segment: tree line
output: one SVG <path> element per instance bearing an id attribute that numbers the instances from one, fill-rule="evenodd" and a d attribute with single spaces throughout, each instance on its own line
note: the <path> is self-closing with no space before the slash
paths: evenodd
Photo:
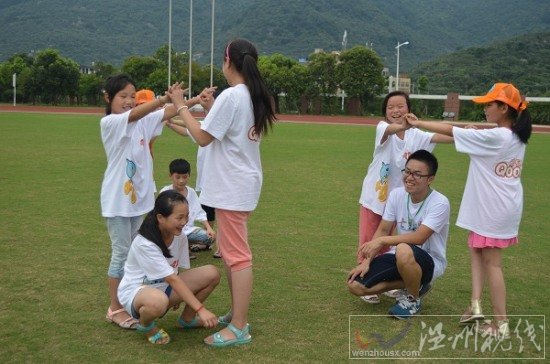
<path id="1" fill-rule="evenodd" d="M 343 90 L 346 96 L 352 100 L 357 113 L 361 113 L 364 107 L 385 91 L 386 81 L 382 74 L 383 64 L 377 53 L 365 47 L 358 46 L 341 52 L 319 52 L 311 55 L 307 63 L 301 63 L 290 57 L 281 54 L 265 55 L 260 56 L 258 63 L 263 76 L 272 93 L 279 112 L 316 112 L 339 113 L 338 104 L 334 100 L 336 95 L 341 95 Z M 62 104 L 95 106 L 103 104 L 102 90 L 106 80 L 109 76 L 119 72 L 127 73 L 134 79 L 137 88 L 149 88 L 159 95 L 166 90 L 168 77 L 168 45 L 163 45 L 151 56 L 129 56 L 119 68 L 104 62 L 97 62 L 93 64 L 91 73 L 84 72 L 76 62 L 63 56 L 56 49 L 45 49 L 33 55 L 19 53 L 14 55 L 0 65 L 0 101 L 11 102 L 13 97 L 12 74 L 17 74 L 17 101 L 23 103 L 58 105 Z M 188 82 L 189 70 L 189 58 L 187 53 L 172 51 L 171 62 L 171 80 Z M 210 65 L 203 65 L 191 60 L 192 91 L 195 95 L 210 84 Z M 222 71 L 214 65 L 213 74 L 213 84 L 222 89 L 227 87 Z"/>

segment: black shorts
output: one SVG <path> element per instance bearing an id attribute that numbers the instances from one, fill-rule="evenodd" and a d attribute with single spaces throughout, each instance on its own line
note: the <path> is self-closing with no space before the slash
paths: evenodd
<path id="1" fill-rule="evenodd" d="M 368 271 L 362 279 L 359 275 L 354 279 L 368 288 L 370 288 L 379 283 L 385 281 L 395 281 L 402 280 L 397 267 L 395 254 L 386 253 L 378 256 L 373 259 L 371 263 Z M 416 261 L 420 266 L 422 271 L 421 284 L 427 283 L 431 281 L 433 277 L 434 265 L 433 258 L 424 250 L 415 245 L 410 244 Z"/>
<path id="2" fill-rule="evenodd" d="M 202 209 L 206 212 L 207 217 L 207 221 L 212 222 L 210 221 L 215 221 L 215 208 L 201 204 Z"/>

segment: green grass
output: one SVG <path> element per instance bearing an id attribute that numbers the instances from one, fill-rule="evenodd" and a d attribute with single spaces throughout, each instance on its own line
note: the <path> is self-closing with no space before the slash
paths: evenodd
<path id="1" fill-rule="evenodd" d="M 391 302 L 385 298 L 380 305 L 369 306 L 348 293 L 345 284 L 346 273 L 353 267 L 357 236 L 358 199 L 363 177 L 372 156 L 374 128 L 361 126 L 279 124 L 262 143 L 264 182 L 261 200 L 249 223 L 250 241 L 254 255 L 255 282 L 250 314 L 253 345 L 217 350 L 206 348 L 201 341 L 211 330 L 179 332 L 174 328 L 177 313 L 171 312 L 159 322 L 172 335 L 172 341 L 167 347 L 154 347 L 134 332 L 121 330 L 103 320 L 108 304 L 106 271 L 110 254 L 110 244 L 99 206 L 100 186 L 106 162 L 100 139 L 98 116 L 0 113 L 0 278 L 0 361 L 5 362 L 286 362 L 342 362 L 348 360 L 349 315 L 385 315 Z M 509 314 L 550 315 L 547 300 L 550 223 L 548 217 L 550 172 L 547 161 L 550 135 L 534 135 L 528 146 L 523 178 L 525 200 L 519 245 L 504 251 L 504 264 Z M 469 302 L 470 287 L 469 258 L 465 242 L 466 232 L 454 226 L 468 167 L 468 157 L 455 152 L 453 146 L 443 145 L 435 149 L 441 167 L 434 187 L 450 198 L 452 211 L 447 271 L 423 303 L 423 315 L 459 315 Z M 155 179 L 159 188 L 168 183 L 168 163 L 175 158 L 186 158 L 195 166 L 196 148 L 191 141 L 168 131 L 155 142 Z M 407 325 L 386 317 L 369 318 L 361 328 L 363 337 L 375 331 L 389 336 Z M 224 314 L 230 300 L 225 279 L 207 302 L 207 307 L 218 314 Z M 418 318 L 414 327 L 396 348 L 417 348 L 420 335 Z M 477 353 L 447 347 L 436 352 L 439 357 L 470 357 Z M 211 263 L 222 265 L 209 254 L 201 253 L 193 266 Z M 525 355 L 542 356 L 524 339 Z M 456 332 L 455 317 L 444 326 Z M 487 297 L 483 305 L 487 314 L 491 313 Z M 537 343 L 545 343 L 539 332 Z M 498 356 L 519 356 L 500 352 Z"/>

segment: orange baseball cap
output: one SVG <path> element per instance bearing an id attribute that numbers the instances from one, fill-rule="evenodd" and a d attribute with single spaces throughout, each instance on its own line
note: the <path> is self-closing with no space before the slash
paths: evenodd
<path id="1" fill-rule="evenodd" d="M 500 101 L 510 106 L 516 110 L 521 111 L 526 108 L 528 103 L 522 99 L 521 95 L 519 91 L 514 85 L 507 83 L 495 83 L 485 96 L 477 97 L 472 99 L 473 102 L 478 103 L 487 103 L 495 101 Z"/>
<path id="2" fill-rule="evenodd" d="M 155 95 L 153 91 L 147 89 L 144 89 L 137 91 L 135 95 L 135 99 L 136 105 L 139 105 L 147 102 L 152 101 L 155 99 Z"/>

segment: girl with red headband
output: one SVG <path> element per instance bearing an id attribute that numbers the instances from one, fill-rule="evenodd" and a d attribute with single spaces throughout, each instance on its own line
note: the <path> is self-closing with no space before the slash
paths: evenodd
<path id="1" fill-rule="evenodd" d="M 230 87 L 222 92 L 215 100 L 208 89 L 200 93 L 201 105 L 209 112 L 202 124 L 193 118 L 186 106 L 182 88 L 174 88 L 167 92 L 182 118 L 189 133 L 200 146 L 210 146 L 205 149 L 204 164 L 207 168 L 203 170 L 200 203 L 214 208 L 218 224 L 218 244 L 226 269 L 232 299 L 230 312 L 219 318 L 219 323 L 228 327 L 204 339 L 208 346 L 220 347 L 250 343 L 251 339 L 249 332 L 248 312 L 252 289 L 252 256 L 248 241 L 247 222 L 252 211 L 256 208 L 259 198 L 263 179 L 259 148 L 261 139 L 268 131 L 275 119 L 271 96 L 259 72 L 257 64 L 258 54 L 253 44 L 243 39 L 237 39 L 228 44 L 224 51 L 223 73 Z"/>

